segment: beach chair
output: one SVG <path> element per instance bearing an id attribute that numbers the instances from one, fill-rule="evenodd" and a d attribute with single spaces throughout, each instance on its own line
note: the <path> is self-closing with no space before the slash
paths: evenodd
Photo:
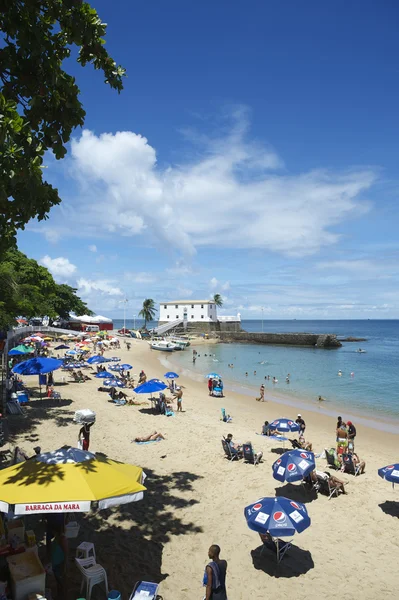
<path id="1" fill-rule="evenodd" d="M 289 439 L 289 440 L 291 444 L 294 449 L 302 449 L 302 447 L 297 440 L 293 439 Z"/>
<path id="2" fill-rule="evenodd" d="M 223 449 L 224 451 L 226 456 L 230 461 L 237 460 L 241 457 L 239 453 L 235 451 L 233 451 L 227 441 L 223 437 L 222 442 Z"/>
<path id="3" fill-rule="evenodd" d="M 255 465 L 255 466 L 260 463 L 263 454 L 262 452 L 256 453 L 254 451 L 251 443 L 249 442 L 244 444 L 243 443 L 242 449 L 243 447 L 243 453 L 244 461 Z"/>
<path id="4" fill-rule="evenodd" d="M 93 587 L 98 584 L 104 583 L 106 595 L 108 597 L 108 582 L 106 572 L 104 568 L 101 565 L 97 564 L 93 556 L 83 559 L 75 558 L 75 562 L 82 576 L 82 580 L 80 592 L 81 594 L 84 587 L 86 588 L 85 595 L 86 600 L 90 600 Z"/>
<path id="5" fill-rule="evenodd" d="M 291 546 L 293 540 L 285 541 L 279 538 L 270 537 L 270 539 L 266 539 L 262 536 L 263 546 L 261 552 L 262 555 L 265 549 L 269 550 L 276 554 L 277 563 L 279 564 Z"/>
<path id="6" fill-rule="evenodd" d="M 142 600 L 144 598 L 147 600 L 162 600 L 162 597 L 158 595 L 159 584 L 151 582 L 142 581 L 138 581 L 135 585 L 133 590 L 128 600 L 133 600 L 138 599 Z"/>
<path id="7" fill-rule="evenodd" d="M 218 387 L 214 387 L 213 390 L 212 395 L 215 397 L 223 397 L 223 392 L 222 388 Z"/>
<path id="8" fill-rule="evenodd" d="M 329 500 L 335 495 L 338 496 L 339 494 L 339 490 L 337 486 L 332 484 L 328 472 L 324 472 L 316 471 L 317 483 L 315 486 L 318 492 L 327 495 Z"/>
<path id="9" fill-rule="evenodd" d="M 360 467 L 355 465 L 353 461 L 353 458 L 351 454 L 343 454 L 342 457 L 342 472 L 344 472 L 355 476 L 359 475 L 360 471 Z"/>
<path id="10" fill-rule="evenodd" d="M 227 423 L 231 421 L 232 421 L 232 417 L 230 415 L 226 415 L 226 413 L 225 408 L 221 408 L 221 412 L 222 416 L 221 419 L 222 421 Z"/>
<path id="11" fill-rule="evenodd" d="M 329 450 L 325 449 L 325 454 L 328 465 L 332 467 L 337 470 L 341 469 L 341 465 L 336 456 L 336 454 L 334 448 L 332 448 Z"/>

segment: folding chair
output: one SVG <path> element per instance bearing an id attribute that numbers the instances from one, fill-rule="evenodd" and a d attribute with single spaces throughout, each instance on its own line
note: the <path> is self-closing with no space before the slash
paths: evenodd
<path id="1" fill-rule="evenodd" d="M 225 408 L 221 408 L 221 412 L 222 416 L 221 419 L 222 421 L 227 423 L 231 421 L 232 421 L 232 417 L 230 415 L 226 415 L 226 413 Z"/>
<path id="2" fill-rule="evenodd" d="M 289 440 L 291 444 L 294 449 L 302 449 L 302 447 L 297 440 L 293 439 L 289 439 Z"/>
<path id="3" fill-rule="evenodd" d="M 275 551 L 276 555 L 277 563 L 279 564 L 291 546 L 292 540 L 286 542 L 279 538 L 274 538 L 270 536 L 270 540 L 265 539 L 264 536 L 261 536 L 263 544 L 261 555 L 265 549 L 271 550 L 274 554 Z"/>
<path id="4" fill-rule="evenodd" d="M 243 447 L 243 453 L 244 461 L 255 465 L 259 464 L 263 455 L 263 453 L 262 452 L 256 453 L 254 451 L 251 443 L 247 443 L 243 444 L 242 449 Z"/>
<path id="5" fill-rule="evenodd" d="M 353 461 L 353 458 L 351 454 L 343 454 L 342 457 L 342 472 L 343 472 L 356 476 L 360 473 L 360 465 L 356 466 Z"/>
<path id="6" fill-rule="evenodd" d="M 316 471 L 317 482 L 316 486 L 315 486 L 318 492 L 328 495 L 329 501 L 334 495 L 339 496 L 339 490 L 337 486 L 332 484 L 328 473 Z"/>
<path id="7" fill-rule="evenodd" d="M 337 470 L 341 468 L 341 466 L 337 458 L 336 457 L 335 451 L 332 447 L 330 450 L 325 449 L 325 453 L 328 465 L 332 467 Z"/>
<path id="8" fill-rule="evenodd" d="M 226 439 L 223 438 L 221 441 L 222 441 L 223 450 L 224 450 L 226 456 L 230 461 L 237 460 L 241 457 L 238 452 L 232 450 Z"/>

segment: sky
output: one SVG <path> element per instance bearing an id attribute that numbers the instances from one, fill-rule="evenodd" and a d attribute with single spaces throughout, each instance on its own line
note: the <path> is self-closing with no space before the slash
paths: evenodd
<path id="1" fill-rule="evenodd" d="M 107 88 L 99 71 L 70 62 L 65 67 L 77 79 L 86 113 L 85 128 L 75 130 L 64 161 L 47 156 L 45 178 L 58 188 L 63 201 L 44 222 L 32 221 L 18 237 L 19 249 L 48 268 L 57 281 L 71 284 L 94 312 L 115 318 L 137 314 L 145 297 L 163 301 L 207 298 L 219 292 L 225 301 L 221 313 L 246 318 L 303 319 L 399 318 L 399 184 L 398 173 L 399 39 L 397 32 L 399 5 L 395 0 L 316 1 L 222 0 L 182 1 L 92 0 L 100 16 L 108 25 L 106 50 L 128 70 L 121 95 Z"/>

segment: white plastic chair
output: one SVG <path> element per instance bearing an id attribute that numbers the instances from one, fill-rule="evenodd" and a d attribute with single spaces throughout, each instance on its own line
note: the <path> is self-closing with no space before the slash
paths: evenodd
<path id="1" fill-rule="evenodd" d="M 96 556 L 94 544 L 90 542 L 83 542 L 77 547 L 76 552 L 76 558 L 81 559 L 85 559 L 93 557 L 95 562 L 96 562 Z"/>
<path id="2" fill-rule="evenodd" d="M 75 558 L 75 561 L 83 577 L 80 591 L 81 595 L 85 584 L 86 588 L 85 596 L 86 600 L 90 600 L 93 587 L 97 584 L 104 582 L 106 595 L 107 597 L 109 591 L 107 577 L 105 570 L 102 566 L 96 563 L 94 557 L 88 557 L 90 558 L 83 559 Z"/>

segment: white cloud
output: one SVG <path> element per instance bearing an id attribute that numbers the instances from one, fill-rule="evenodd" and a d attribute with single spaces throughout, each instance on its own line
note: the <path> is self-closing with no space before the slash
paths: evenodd
<path id="1" fill-rule="evenodd" d="M 145 137 L 129 131 L 97 135 L 85 129 L 80 138 L 73 140 L 71 151 L 73 159 L 72 176 L 79 179 L 82 195 L 73 202 L 73 219 L 83 224 L 75 235 L 84 235 L 98 231 L 101 235 L 146 236 L 146 242 L 192 254 L 201 246 L 245 249 L 260 248 L 296 257 L 314 254 L 322 247 L 336 243 L 340 238 L 338 226 L 350 218 L 357 218 L 370 208 L 361 196 L 375 183 L 377 175 L 371 168 L 336 172 L 321 169 L 297 174 L 281 171 L 282 161 L 271 148 L 248 139 L 248 122 L 243 111 L 238 110 L 233 116 L 233 124 L 225 135 L 215 139 L 201 139 L 203 146 L 193 161 L 162 168 L 158 167 L 156 152 Z M 65 234 L 65 224 L 60 221 L 59 226 Z"/>
<path id="2" fill-rule="evenodd" d="M 88 248 L 90 252 L 96 253 L 97 251 L 97 246 L 93 244 L 94 245 L 89 245 Z"/>
<path id="3" fill-rule="evenodd" d="M 127 281 L 139 284 L 147 284 L 152 283 L 156 280 L 153 274 L 152 273 L 144 272 L 139 272 L 135 273 L 131 272 L 125 272 L 124 277 L 125 281 Z"/>
<path id="4" fill-rule="evenodd" d="M 122 296 L 123 294 L 122 290 L 116 286 L 115 286 L 113 282 L 105 279 L 91 280 L 83 278 L 79 278 L 77 281 L 78 290 L 78 294 L 86 298 L 94 293 L 99 293 L 104 294 L 110 296 Z"/>
<path id="5" fill-rule="evenodd" d="M 218 287 L 219 283 L 217 279 L 214 277 L 210 280 L 209 284 L 211 289 L 214 290 Z"/>
<path id="6" fill-rule="evenodd" d="M 60 280 L 64 281 L 69 279 L 76 271 L 77 267 L 73 264 L 65 257 L 59 257 L 52 259 L 50 256 L 46 255 L 38 261 L 39 263 L 48 269 L 52 274 L 56 280 Z"/>
<path id="7" fill-rule="evenodd" d="M 193 271 L 192 272 L 192 267 L 187 264 L 183 261 L 179 260 L 175 263 L 174 267 L 168 268 L 166 269 L 166 273 L 169 275 L 173 277 L 177 277 L 186 275 L 190 275 Z"/>

